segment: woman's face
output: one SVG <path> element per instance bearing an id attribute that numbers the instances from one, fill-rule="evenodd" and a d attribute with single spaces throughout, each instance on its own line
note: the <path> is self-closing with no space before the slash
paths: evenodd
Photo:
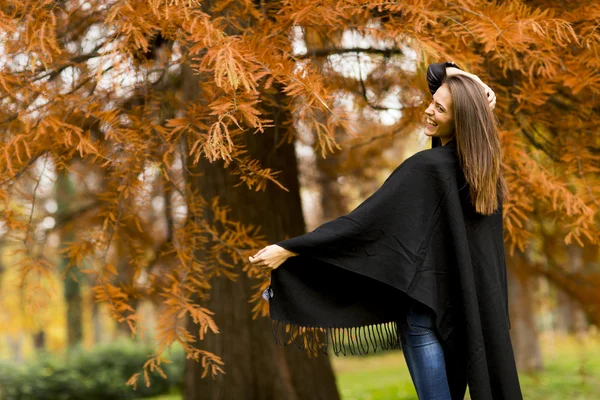
<path id="1" fill-rule="evenodd" d="M 431 103 L 425 111 L 427 121 L 426 124 L 425 135 L 432 137 L 439 137 L 443 145 L 454 136 L 454 127 L 453 106 L 450 92 L 446 84 L 444 84 L 435 92 Z"/>

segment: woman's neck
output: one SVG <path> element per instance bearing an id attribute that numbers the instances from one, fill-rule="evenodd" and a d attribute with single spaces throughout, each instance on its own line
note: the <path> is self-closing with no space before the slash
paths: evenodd
<path id="1" fill-rule="evenodd" d="M 455 139 L 455 136 L 453 136 L 449 138 L 440 138 L 442 146 L 447 146 L 445 145 L 451 142 Z"/>

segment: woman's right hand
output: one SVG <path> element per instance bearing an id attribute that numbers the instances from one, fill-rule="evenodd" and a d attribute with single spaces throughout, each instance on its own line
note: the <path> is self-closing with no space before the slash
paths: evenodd
<path id="1" fill-rule="evenodd" d="M 267 246 L 260 250 L 253 256 L 248 257 L 250 262 L 264 272 L 269 272 L 272 270 L 277 268 L 290 257 L 299 255 L 275 244 Z"/>
<path id="2" fill-rule="evenodd" d="M 472 78 L 479 83 L 483 87 L 488 99 L 488 103 L 491 109 L 494 109 L 496 104 L 496 98 L 495 94 L 491 88 L 480 79 L 477 75 L 470 73 L 464 71 L 457 68 L 451 67 L 447 67 L 446 72 L 448 76 L 455 75 L 460 75 L 458 74 L 466 75 Z"/>

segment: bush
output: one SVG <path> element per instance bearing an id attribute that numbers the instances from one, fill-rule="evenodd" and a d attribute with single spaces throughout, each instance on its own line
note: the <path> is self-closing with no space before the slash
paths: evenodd
<path id="1" fill-rule="evenodd" d="M 109 345 L 97 346 L 93 350 L 85 351 L 78 349 L 72 350 L 67 357 L 60 357 L 47 354 L 42 354 L 35 360 L 23 365 L 4 363 L 0 364 L 0 399 L 7 400 L 37 399 L 42 400 L 70 400 L 131 399 L 154 396 L 167 393 L 175 386 L 181 387 L 185 357 L 182 349 L 174 350 L 169 358 L 174 362 L 170 364 L 160 364 L 167 375 L 166 381 L 157 373 L 150 373 L 151 386 L 147 388 L 142 379 L 138 382 L 137 391 L 126 385 L 126 381 L 136 372 L 140 372 L 144 363 L 153 349 L 149 346 L 131 342 L 121 341 Z"/>

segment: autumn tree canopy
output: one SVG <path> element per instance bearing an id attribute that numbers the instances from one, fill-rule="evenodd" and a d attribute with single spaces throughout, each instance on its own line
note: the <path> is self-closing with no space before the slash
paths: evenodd
<path id="1" fill-rule="evenodd" d="M 71 225 L 77 233 L 62 253 L 94 283 L 97 300 L 108 303 L 115 319 L 126 322 L 134 332 L 138 323 L 131 301 L 149 297 L 162 304 L 156 355 L 145 366 L 150 369 L 160 366 L 162 350 L 176 341 L 205 366 L 205 374 L 218 374 L 223 367 L 218 355 L 202 350 L 202 337 L 218 333 L 211 311 L 202 305 L 213 277 L 233 278 L 241 272 L 256 280 L 255 313 L 263 316 L 267 311 L 259 292 L 268 283 L 257 269 L 247 264 L 247 257 L 266 243 L 257 226 L 248 226 L 227 218 L 227 205 L 190 189 L 188 164 L 203 159 L 220 163 L 249 191 L 260 191 L 271 185 L 286 190 L 278 181 L 278 174 L 247 154 L 244 133 L 262 134 L 275 123 L 264 111 L 273 105 L 269 92 L 281 91 L 286 100 L 276 105 L 290 114 L 285 134 L 271 138 L 277 144 L 310 138 L 320 157 L 345 148 L 368 155 L 362 162 L 377 163 L 377 156 L 393 141 L 418 133 L 429 98 L 424 75 L 428 63 L 451 60 L 488 83 L 498 96 L 496 110 L 501 126 L 505 174 L 511 194 L 504 207 L 508 246 L 526 248 L 533 234 L 530 215 L 542 215 L 559 225 L 565 242 L 597 244 L 599 233 L 598 214 L 600 143 L 596 121 L 600 107 L 600 28 L 600 4 L 586 1 L 490 1 L 476 0 L 383 2 L 379 1 L 155 0 L 76 1 L 66 0 L 7 0 L 0 7 L 0 181 L 1 217 L 5 241 L 15 248 L 23 284 L 35 294 L 45 276 L 56 273 L 55 249 L 47 242 L 52 233 Z M 78 178 L 77 206 L 54 217 L 57 223 L 50 228 L 43 224 L 50 213 L 41 206 L 38 194 L 40 182 L 68 170 Z M 194 101 L 183 95 L 182 76 L 187 68 L 198 76 Z M 189 332 L 181 322 L 191 317 L 201 326 L 200 332 Z M 129 272 L 124 280 L 116 265 L 124 259 Z M 393 122 L 382 123 L 381 112 L 394 116 Z M 162 207 L 153 206 L 152 198 L 162 198 Z"/>

